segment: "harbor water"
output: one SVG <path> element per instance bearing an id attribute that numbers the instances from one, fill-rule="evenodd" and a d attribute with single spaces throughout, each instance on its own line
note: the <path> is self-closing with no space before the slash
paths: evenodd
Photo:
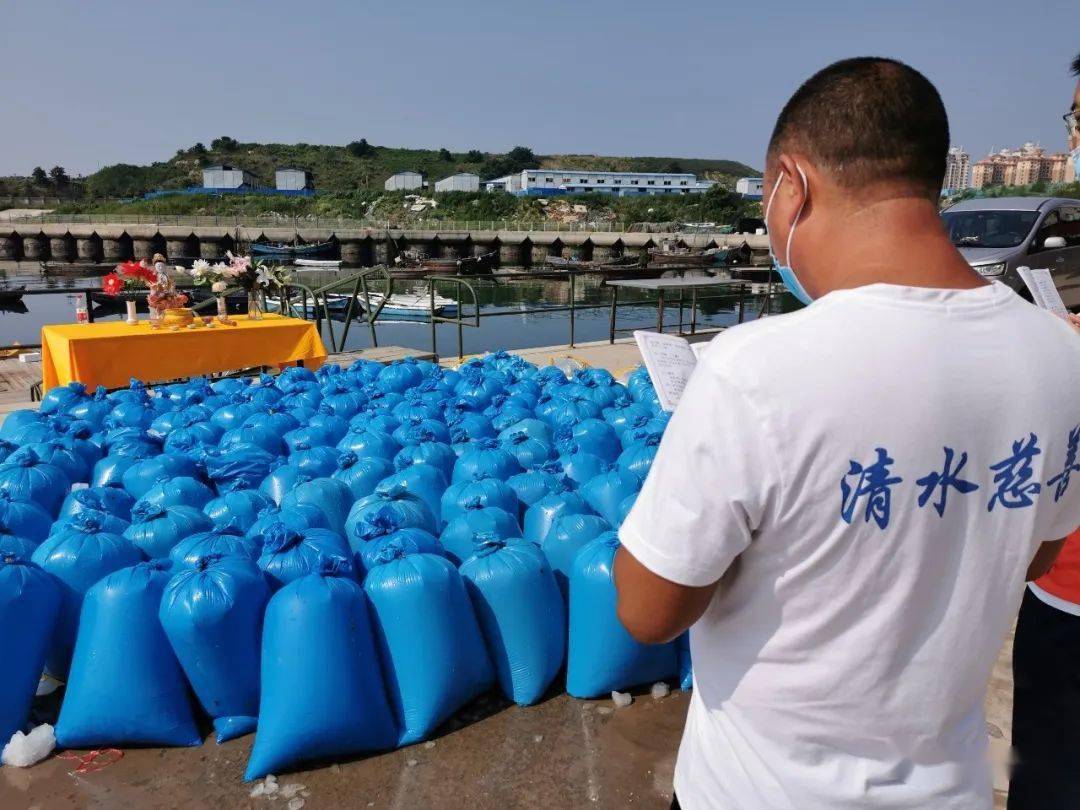
<path id="1" fill-rule="evenodd" d="M 461 297 L 463 353 L 569 344 L 570 285 L 565 277 L 539 279 L 523 273 L 520 279 L 500 277 L 497 282 L 475 276 L 463 279 L 473 287 L 480 312 L 479 327 L 474 327 L 472 296 L 466 289 Z M 41 326 L 75 321 L 75 304 L 84 305 L 83 289 L 100 287 L 100 276 L 44 276 L 36 262 L 0 262 L 0 291 L 25 286 L 27 290 L 50 290 L 51 294 L 25 295 L 20 302 L 0 303 L 0 345 L 39 344 Z M 575 317 L 574 338 L 577 344 L 605 339 L 609 336 L 611 292 L 599 275 L 579 275 L 574 282 Z M 696 311 L 696 329 L 705 330 L 733 325 L 739 321 L 739 294 L 734 290 L 699 290 Z M 619 337 L 628 335 L 631 328 L 656 329 L 657 319 L 656 293 L 624 288 L 619 291 L 618 323 Z M 416 320 L 378 319 L 376 337 L 379 345 L 394 345 L 431 351 L 431 329 L 425 313 Z M 453 323 L 441 323 L 436 326 L 437 350 L 441 356 L 455 356 L 458 351 L 458 326 Z M 363 319 L 352 321 L 343 349 L 360 349 L 372 346 L 369 327 Z M 743 299 L 743 320 L 752 320 L 760 314 L 766 299 L 759 284 Z M 665 330 L 676 331 L 680 320 L 678 293 L 669 292 L 665 305 Z M 114 305 L 93 304 L 94 320 L 116 320 L 124 318 L 124 306 L 118 302 Z M 427 293 L 427 284 L 422 280 L 394 279 L 393 293 Z M 313 288 L 349 274 L 346 268 L 339 274 L 305 273 L 298 280 Z M 799 306 L 790 295 L 774 295 L 769 309 L 775 314 Z M 686 292 L 681 309 L 683 328 L 688 331 L 692 319 L 690 292 Z M 454 283 L 440 282 L 436 291 L 442 297 L 457 298 Z M 339 315 L 333 326 L 339 341 L 344 325 Z M 383 290 L 383 283 L 377 280 L 370 285 L 371 292 Z M 323 324 L 324 339 L 330 348 L 327 324 Z"/>

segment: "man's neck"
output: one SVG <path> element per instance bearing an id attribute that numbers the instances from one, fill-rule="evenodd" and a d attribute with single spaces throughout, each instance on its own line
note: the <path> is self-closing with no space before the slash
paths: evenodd
<path id="1" fill-rule="evenodd" d="M 837 223 L 829 237 L 821 239 L 823 250 L 819 253 L 822 271 L 814 277 L 826 279 L 828 289 L 847 289 L 874 283 L 885 283 L 916 287 L 968 289 L 986 285 L 987 281 L 975 272 L 950 242 L 942 226 L 939 213 L 931 201 L 901 196 L 876 202 L 854 209 Z"/>

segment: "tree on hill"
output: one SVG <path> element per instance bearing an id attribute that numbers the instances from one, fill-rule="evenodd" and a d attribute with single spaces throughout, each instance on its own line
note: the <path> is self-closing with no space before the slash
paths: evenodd
<path id="1" fill-rule="evenodd" d="M 70 182 L 70 178 L 62 166 L 54 166 L 49 172 L 49 177 L 55 186 L 66 186 Z"/>
<path id="2" fill-rule="evenodd" d="M 191 154 L 198 155 L 202 155 L 206 154 L 207 150 L 203 143 L 198 142 L 192 146 L 189 151 Z"/>
<path id="3" fill-rule="evenodd" d="M 350 142 L 346 147 L 346 151 L 352 156 L 357 158 L 361 158 L 369 156 L 373 154 L 375 150 L 364 138 L 357 141 Z"/>
<path id="4" fill-rule="evenodd" d="M 32 170 L 31 178 L 35 185 L 46 185 L 48 182 L 48 177 L 45 171 L 42 167 L 38 166 Z"/>
<path id="5" fill-rule="evenodd" d="M 449 150 L 445 148 L 441 148 L 438 153 L 439 159 L 448 162 L 453 160 L 453 157 Z"/>
<path id="6" fill-rule="evenodd" d="M 238 148 L 238 142 L 233 138 L 226 136 L 222 136 L 211 141 L 211 149 L 215 151 L 232 151 Z"/>
<path id="7" fill-rule="evenodd" d="M 664 168 L 663 171 L 667 173 L 682 173 L 683 169 L 681 165 L 678 161 L 673 160 L 667 163 Z"/>
<path id="8" fill-rule="evenodd" d="M 483 153 L 479 150 L 473 149 L 469 150 L 466 157 L 469 162 L 478 163 L 483 161 L 484 157 Z"/>
<path id="9" fill-rule="evenodd" d="M 481 167 L 481 174 L 486 177 L 495 177 L 518 173 L 525 169 L 539 168 L 539 161 L 531 149 L 523 146 L 516 146 L 503 156 L 493 156 L 486 160 Z"/>

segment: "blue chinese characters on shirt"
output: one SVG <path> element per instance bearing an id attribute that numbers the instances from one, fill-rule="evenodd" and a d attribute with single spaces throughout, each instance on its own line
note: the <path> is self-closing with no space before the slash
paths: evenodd
<path id="1" fill-rule="evenodd" d="M 985 486 L 987 494 L 986 509 L 991 512 L 998 507 L 1006 509 L 1026 508 L 1034 505 L 1044 486 L 1036 477 L 1034 459 L 1042 453 L 1037 435 L 1033 432 L 1026 437 L 1013 441 L 1008 455 L 987 466 L 986 480 L 977 483 L 977 469 L 968 468 L 969 454 L 944 445 L 942 463 L 914 481 L 919 490 L 916 500 L 917 508 L 931 507 L 943 518 L 953 498 L 970 496 Z M 891 469 L 896 463 L 886 448 L 876 447 L 870 461 L 850 459 L 848 469 L 840 479 L 841 503 L 840 516 L 849 525 L 859 518 L 866 524 L 873 520 L 880 529 L 888 528 L 893 504 L 893 488 L 905 479 Z M 1055 503 L 1066 493 L 1072 472 L 1080 473 L 1080 424 L 1068 433 L 1064 468 L 1044 482 Z"/>

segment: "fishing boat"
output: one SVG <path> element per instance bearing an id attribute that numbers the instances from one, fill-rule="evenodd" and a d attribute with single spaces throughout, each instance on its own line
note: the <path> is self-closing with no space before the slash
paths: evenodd
<path id="1" fill-rule="evenodd" d="M 715 248 L 707 249 L 695 249 L 679 245 L 675 240 L 664 239 L 659 246 L 648 250 L 649 263 L 656 265 L 671 265 L 685 267 L 704 267 L 711 266 L 716 263 L 720 249 Z"/>
<path id="2" fill-rule="evenodd" d="M 569 270 L 594 271 L 601 272 L 620 268 L 633 267 L 642 264 L 642 260 L 638 257 L 626 256 L 604 262 L 588 261 L 576 258 L 567 258 L 556 256 L 549 256 L 544 262 L 554 268 Z"/>
<path id="3" fill-rule="evenodd" d="M 0 305 L 5 304 L 9 304 L 21 301 L 26 290 L 25 285 L 16 287 L 0 288 Z"/>
<path id="4" fill-rule="evenodd" d="M 437 258 L 429 257 L 424 251 L 414 248 L 410 248 L 400 253 L 394 260 L 394 269 L 413 270 L 420 270 L 434 272 L 474 273 L 494 267 L 499 253 L 494 251 L 478 256 Z"/>
<path id="5" fill-rule="evenodd" d="M 324 260 L 304 258 L 295 258 L 292 264 L 299 267 L 308 268 L 330 270 L 339 270 L 342 263 L 342 260 Z"/>
<path id="6" fill-rule="evenodd" d="M 331 251 L 334 247 L 331 241 L 306 244 L 295 244 L 260 242 L 251 242 L 250 247 L 251 255 L 257 256 L 281 258 L 300 257 L 315 257 Z"/>
<path id="7" fill-rule="evenodd" d="M 431 314 L 446 316 L 456 315 L 458 308 L 458 302 L 438 295 L 434 297 L 434 306 L 430 295 L 422 293 L 396 293 L 387 298 L 383 293 L 370 293 L 369 297 L 372 307 L 376 309 L 379 318 L 398 320 L 410 320 L 425 319 Z M 382 308 L 378 309 L 381 303 Z"/>
<path id="8" fill-rule="evenodd" d="M 347 294 L 327 294 L 325 312 L 321 301 L 317 307 L 309 297 L 305 303 L 301 297 L 289 298 L 288 306 L 291 316 L 312 319 L 317 315 L 323 316 L 329 313 L 330 317 L 346 315 L 350 299 L 354 297 Z M 267 311 L 276 312 L 282 312 L 282 300 L 278 297 L 266 296 Z M 361 313 L 361 308 L 358 304 L 354 309 L 354 313 Z"/>
<path id="9" fill-rule="evenodd" d="M 91 276 L 102 275 L 115 269 L 116 263 L 83 262 L 51 261 L 39 261 L 42 274 L 49 276 Z"/>

